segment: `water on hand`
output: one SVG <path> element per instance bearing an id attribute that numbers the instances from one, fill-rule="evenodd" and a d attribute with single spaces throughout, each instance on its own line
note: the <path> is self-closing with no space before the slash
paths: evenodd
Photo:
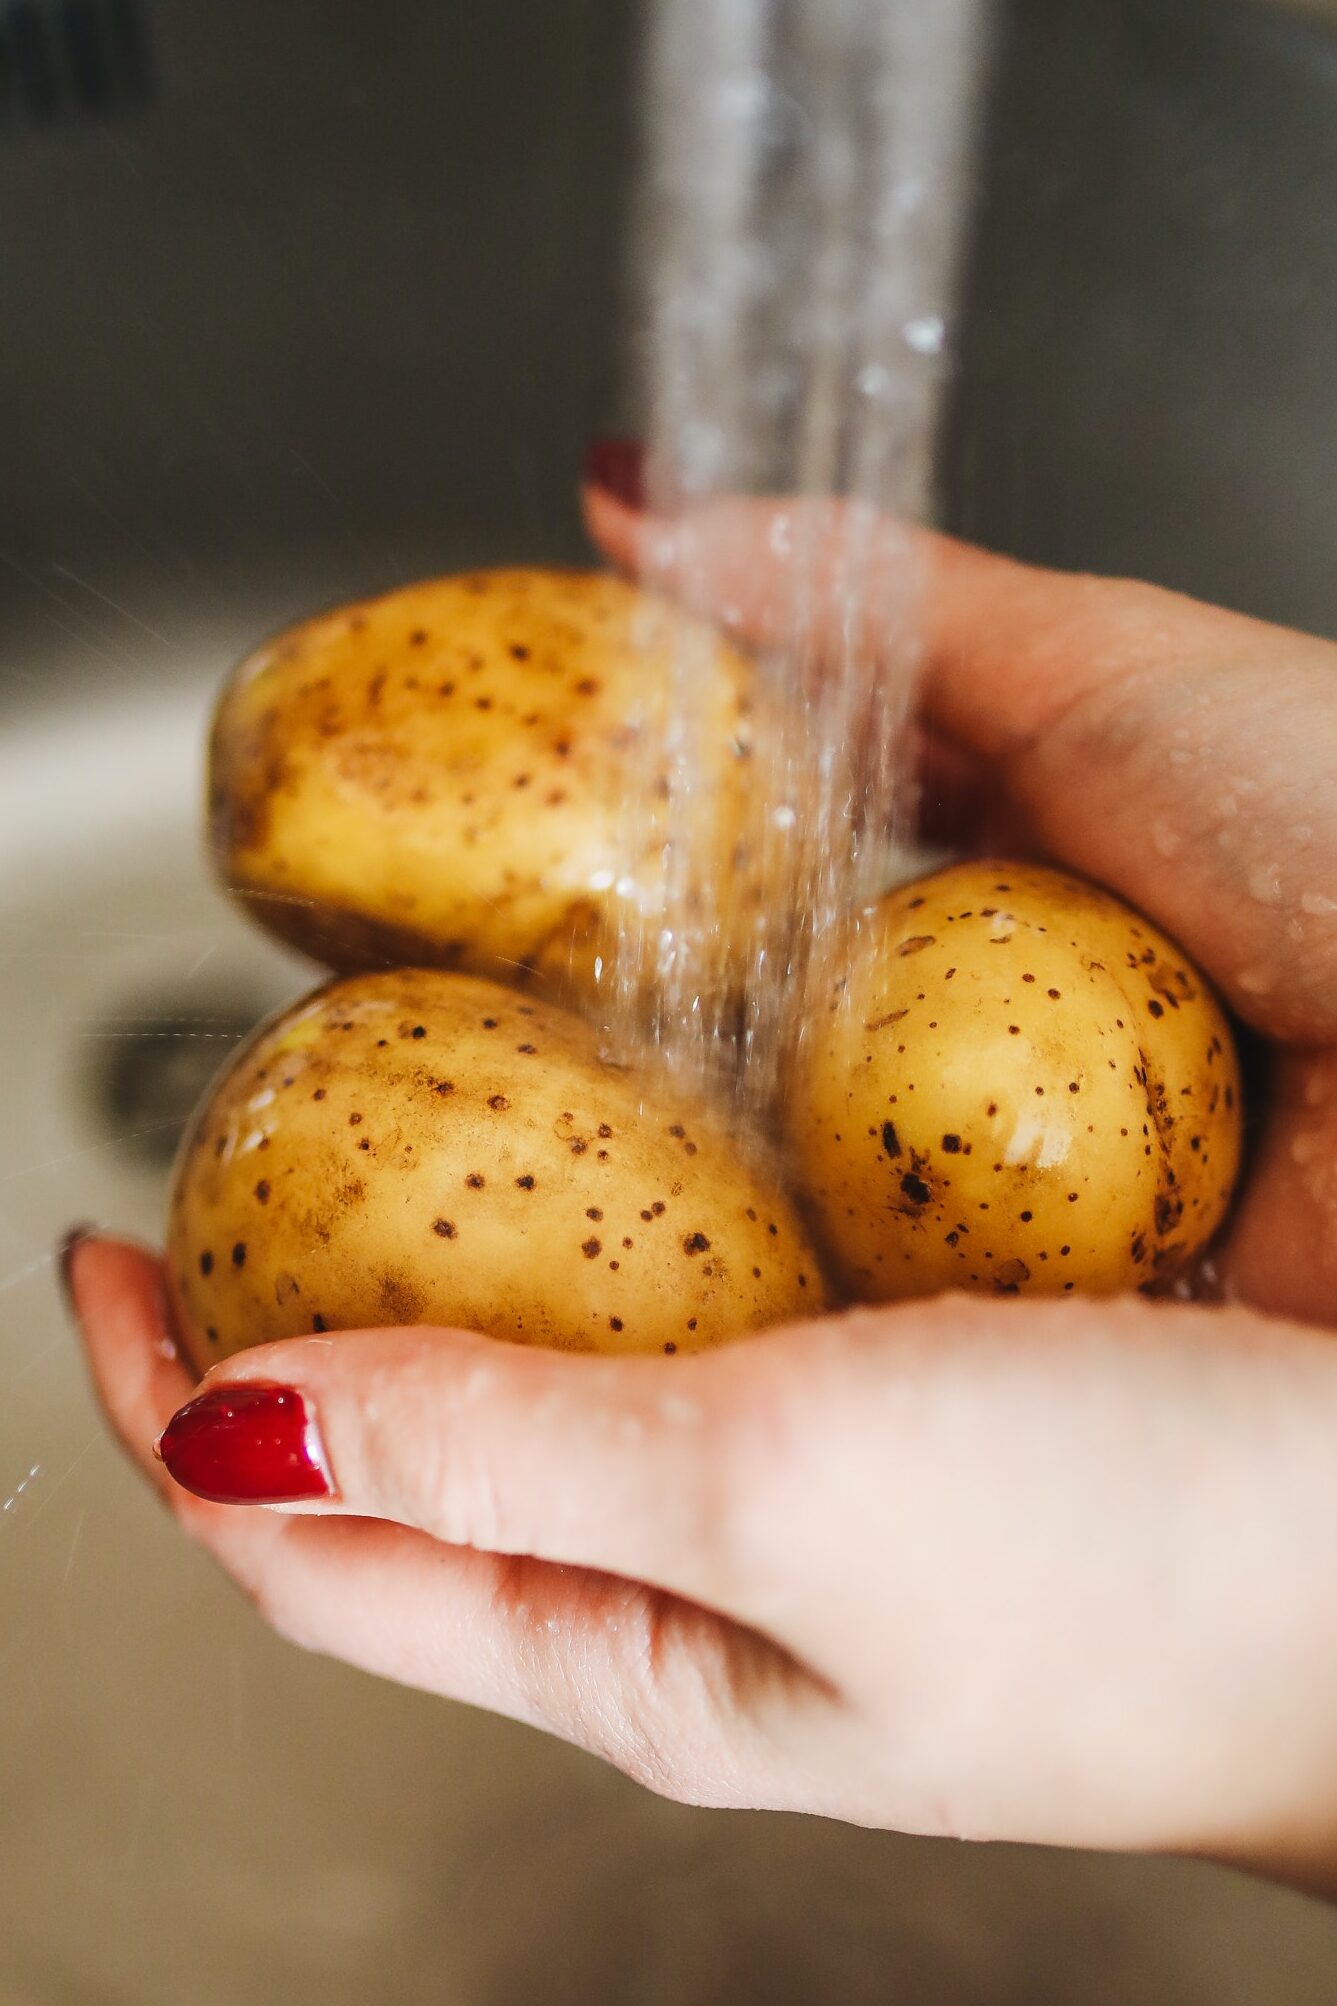
<path id="1" fill-rule="evenodd" d="M 931 505 L 933 452 L 988 0 L 657 0 L 648 41 L 642 240 L 645 246 L 643 365 L 650 509 L 679 523 L 651 551 L 644 580 L 710 608 L 727 623 L 766 614 L 748 735 L 734 750 L 746 769 L 745 809 L 732 857 L 701 857 L 701 787 L 719 765 L 711 747 L 713 650 L 697 630 L 684 630 L 666 718 L 640 720 L 640 783 L 629 789 L 624 855 L 654 863 L 623 880 L 619 950 L 603 985 L 611 1047 L 652 1044 L 690 1084 L 734 1096 L 745 1118 L 764 1121 L 777 1093 L 786 1047 L 822 978 L 823 950 L 841 916 L 887 886 L 911 822 L 906 730 L 915 677 L 918 592 L 914 537 L 887 524 L 921 520 Z M 746 493 L 795 497 L 757 546 L 744 547 L 712 502 Z"/>

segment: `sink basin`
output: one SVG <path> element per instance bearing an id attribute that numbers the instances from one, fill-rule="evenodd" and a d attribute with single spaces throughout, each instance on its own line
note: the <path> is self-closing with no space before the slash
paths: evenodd
<path id="1" fill-rule="evenodd" d="M 311 980 L 309 968 L 262 941 L 210 887 L 197 846 L 199 763 L 210 693 L 226 665 L 268 627 L 324 601 L 462 562 L 582 555 L 569 488 L 582 439 L 610 410 L 630 8 L 620 0 L 515 0 L 469 13 L 431 5 L 334 11 L 320 0 L 162 0 L 138 9 L 146 48 L 134 101 L 27 120 L 0 107 L 0 283 L 8 398 L 0 486 L 0 1014 L 6 1033 L 0 1187 L 0 2006 L 369 2006 L 432 1999 L 458 2006 L 779 2006 L 911 1999 L 918 2006 L 1250 2006 L 1330 2001 L 1337 1971 L 1337 1919 L 1320 1907 L 1206 1867 L 911 1841 L 804 1819 L 699 1813 L 660 1802 L 535 1733 L 393 1688 L 284 1647 L 175 1531 L 104 1437 L 56 1291 L 50 1247 L 73 1219 L 156 1235 L 180 1116 L 243 1028 Z M 1337 62 L 1320 32 L 1213 0 L 1016 0 L 995 103 L 946 463 L 952 520 L 1028 556 L 1137 569 L 1283 617 L 1337 627 L 1328 527 L 1337 274 L 1332 248 Z"/>

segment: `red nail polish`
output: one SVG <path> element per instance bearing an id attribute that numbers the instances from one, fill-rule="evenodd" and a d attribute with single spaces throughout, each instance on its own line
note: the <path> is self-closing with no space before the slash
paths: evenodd
<path id="1" fill-rule="evenodd" d="M 601 438 L 592 442 L 586 453 L 583 471 L 585 483 L 600 490 L 624 506 L 639 512 L 646 507 L 645 450 L 642 441 L 626 438 Z"/>
<path id="2" fill-rule="evenodd" d="M 155 1450 L 175 1481 L 198 1496 L 223 1504 L 282 1503 L 333 1497 L 335 1489 L 315 1422 L 301 1393 L 292 1388 L 266 1383 L 241 1383 L 212 1389 L 193 1400 L 172 1416 Z"/>

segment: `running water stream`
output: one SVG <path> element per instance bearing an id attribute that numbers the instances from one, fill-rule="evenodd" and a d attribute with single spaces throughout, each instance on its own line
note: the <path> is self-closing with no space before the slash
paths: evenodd
<path id="1" fill-rule="evenodd" d="M 914 522 L 931 513 L 935 438 L 968 185 L 968 159 L 991 0 L 656 0 L 647 41 L 641 239 L 645 249 L 641 400 L 646 416 L 650 509 L 699 527 L 667 534 L 651 552 L 644 578 L 729 614 L 738 554 L 709 511 L 719 498 L 747 492 L 800 498 L 771 532 L 772 554 L 785 560 L 783 588 L 774 588 L 747 745 L 749 805 L 735 872 L 762 890 L 741 912 L 730 884 L 702 887 L 693 844 L 710 757 L 712 648 L 690 631 L 678 649 L 667 725 L 641 733 L 646 769 L 630 792 L 624 855 L 663 860 L 652 897 L 627 880 L 606 1004 L 612 1045 L 648 1038 L 692 1085 L 735 1095 L 744 1116 L 764 1119 L 777 1093 L 787 1036 L 810 1002 L 834 922 L 889 883 L 908 820 L 907 723 L 915 679 L 917 583 L 912 541 L 874 528 L 887 515 Z M 652 968 L 656 997 L 648 1027 L 636 992 Z M 831 589 L 841 612 L 819 632 L 818 597 Z"/>

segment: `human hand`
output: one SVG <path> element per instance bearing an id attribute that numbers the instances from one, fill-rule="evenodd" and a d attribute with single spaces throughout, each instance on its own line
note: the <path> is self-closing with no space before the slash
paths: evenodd
<path id="1" fill-rule="evenodd" d="M 700 1803 L 782 1805 L 908 1830 L 1214 1853 L 1320 1883 L 1337 1873 L 1337 1602 L 1328 1579 L 1337 1517 L 1337 1346 L 1285 1319 L 1335 1320 L 1337 917 L 1323 902 L 1337 887 L 1337 650 L 1136 587 L 1052 578 L 928 540 L 929 717 L 954 744 L 991 764 L 1040 848 L 1120 889 L 1178 935 L 1274 1048 L 1277 1085 L 1256 1139 L 1254 1168 L 1222 1258 L 1231 1308 L 946 1299 L 799 1327 L 712 1354 L 658 1361 L 545 1354 L 443 1330 L 301 1339 L 240 1355 L 207 1376 L 205 1395 L 227 1406 L 243 1385 L 292 1388 L 320 1436 L 336 1499 L 250 1512 L 193 1498 L 153 1461 L 148 1446 L 193 1389 L 171 1350 L 156 1262 L 116 1243 L 82 1242 L 70 1267 L 96 1381 L 115 1426 L 190 1534 L 209 1546 L 283 1634 L 376 1671 L 525 1718 L 580 1742 L 657 1788 Z M 755 636 L 765 619 L 770 504 L 731 505 L 672 531 L 737 549 L 736 625 Z M 594 494 L 590 518 L 612 554 L 632 562 L 647 530 L 635 513 Z"/>

